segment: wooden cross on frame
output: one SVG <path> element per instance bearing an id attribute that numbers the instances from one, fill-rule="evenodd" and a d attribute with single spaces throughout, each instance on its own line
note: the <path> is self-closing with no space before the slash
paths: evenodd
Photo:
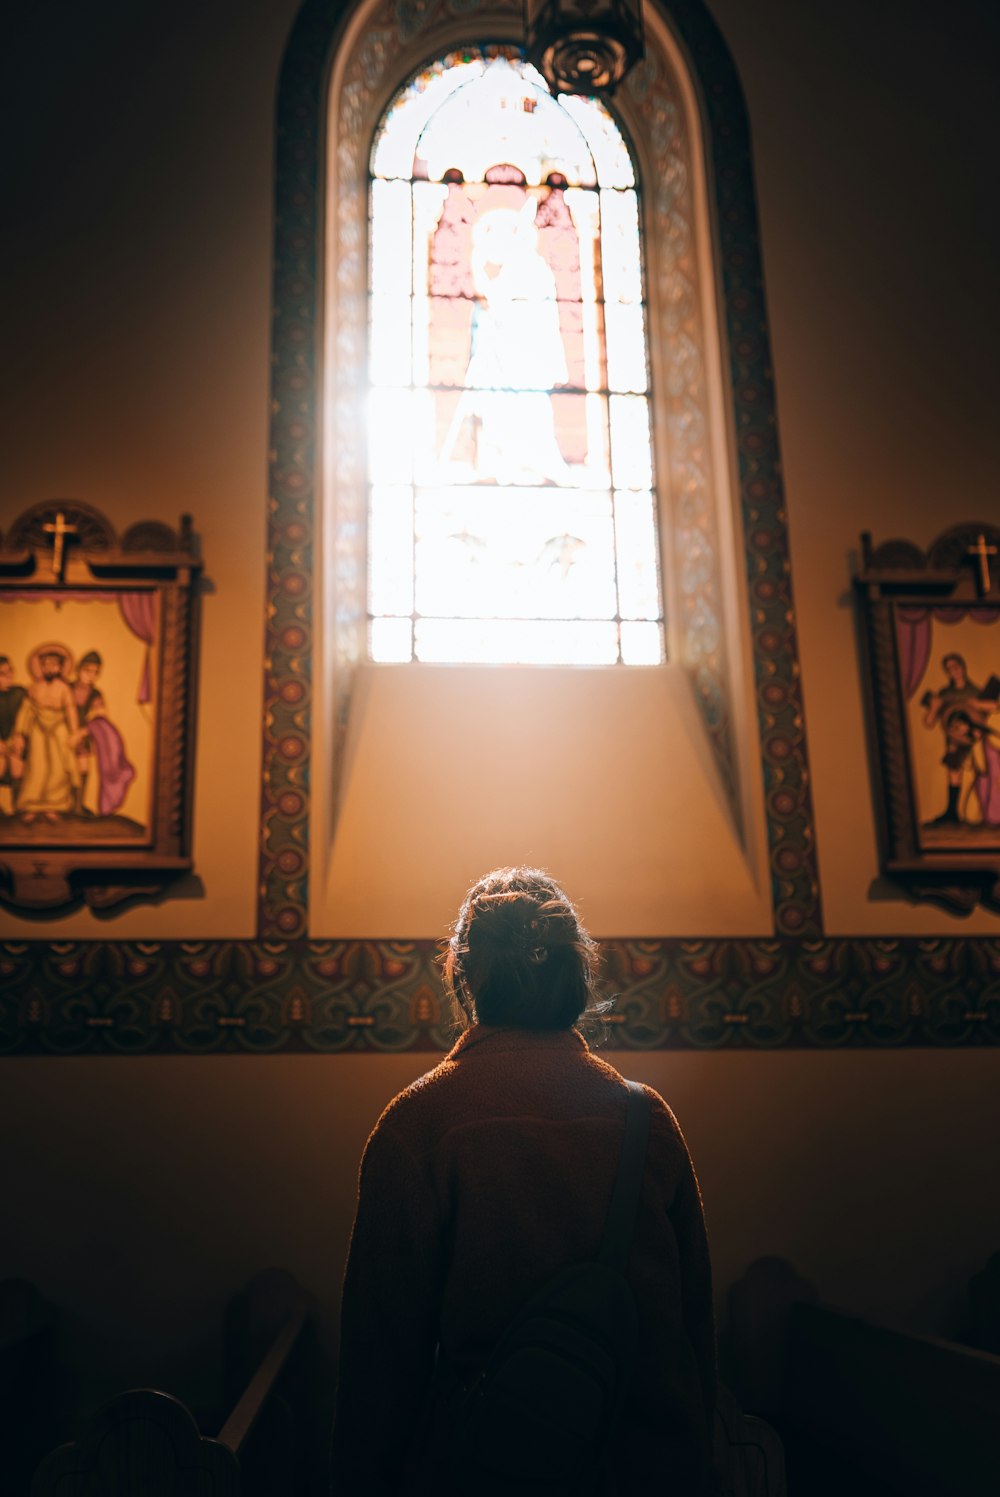
<path id="1" fill-rule="evenodd" d="M 62 581 L 65 561 L 65 542 L 66 538 L 77 534 L 77 527 L 66 522 L 65 514 L 60 510 L 56 515 L 55 521 L 45 523 L 42 528 L 47 533 L 52 534 L 53 540 L 52 571 L 57 581 Z"/>
<path id="2" fill-rule="evenodd" d="M 994 545 L 987 545 L 984 533 L 980 532 L 977 537 L 975 543 L 966 548 L 966 555 L 978 561 L 978 582 L 980 597 L 989 592 L 991 585 L 991 579 L 989 565 L 989 558 L 998 555 L 998 548 Z"/>

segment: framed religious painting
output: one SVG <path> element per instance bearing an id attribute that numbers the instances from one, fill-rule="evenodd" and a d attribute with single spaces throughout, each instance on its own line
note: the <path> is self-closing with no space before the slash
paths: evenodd
<path id="1" fill-rule="evenodd" d="M 925 551 L 905 540 L 892 540 L 874 549 L 869 535 L 862 536 L 862 570 L 855 580 L 861 612 L 883 872 L 917 897 L 965 912 L 978 903 L 1000 909 L 1000 528 L 971 522 L 950 528 Z"/>
<path id="2" fill-rule="evenodd" d="M 135 523 L 119 540 L 103 516 L 85 505 L 68 501 L 41 504 L 24 513 L 0 542 L 0 903 L 23 913 L 53 913 L 85 903 L 99 910 L 159 894 L 173 880 L 190 870 L 190 824 L 197 634 L 196 585 L 199 571 L 189 519 L 183 518 L 179 532 L 157 522 Z"/>

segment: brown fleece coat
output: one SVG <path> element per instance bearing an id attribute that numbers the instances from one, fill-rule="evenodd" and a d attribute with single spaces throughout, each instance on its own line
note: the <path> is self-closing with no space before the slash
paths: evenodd
<path id="1" fill-rule="evenodd" d="M 434 1476 L 435 1450 L 426 1437 L 426 1400 L 437 1343 L 450 1364 L 477 1371 L 522 1303 L 563 1265 L 594 1258 L 602 1238 L 622 1141 L 628 1092 L 618 1071 L 590 1051 L 578 1030 L 530 1031 L 472 1026 L 440 1064 L 398 1095 L 384 1111 L 366 1145 L 343 1293 L 340 1369 L 333 1447 L 333 1497 L 384 1497 L 444 1490 Z M 692 1497 L 712 1490 L 709 1454 L 715 1395 L 715 1351 L 709 1259 L 699 1190 L 684 1140 L 672 1112 L 656 1092 L 646 1087 L 652 1106 L 648 1153 L 631 1260 L 631 1280 L 640 1311 L 640 1360 L 610 1455 L 616 1493 Z"/>

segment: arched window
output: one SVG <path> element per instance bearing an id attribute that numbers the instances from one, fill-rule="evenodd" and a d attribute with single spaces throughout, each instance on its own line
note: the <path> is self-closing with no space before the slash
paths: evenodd
<path id="1" fill-rule="evenodd" d="M 596 105 L 555 104 L 521 65 L 518 0 L 304 0 L 283 65 L 278 114 L 264 797 L 259 928 L 263 936 L 430 934 L 455 891 L 489 862 L 537 860 L 567 879 L 599 934 L 809 933 L 821 928 L 788 550 L 745 107 L 731 59 L 703 0 L 645 0 L 646 56 L 615 94 L 613 120 Z M 431 149 L 434 109 L 418 119 L 398 168 L 371 170 L 394 121 L 440 87 L 440 110 L 461 108 L 446 79 L 458 52 L 486 78 L 501 57 L 528 107 L 507 112 L 520 132 L 554 109 L 578 146 L 574 152 L 463 151 Z M 618 298 L 645 330 L 633 342 L 649 386 L 614 375 L 610 330 L 600 373 L 609 244 L 599 224 L 614 204 L 636 219 L 645 303 Z M 507 229 L 531 272 L 542 352 L 526 380 L 495 373 Z M 493 597 L 477 621 L 441 580 L 482 569 L 479 521 L 509 519 L 529 492 L 533 500 L 516 551 L 493 551 Z M 648 606 L 623 605 L 620 524 L 631 504 L 640 531 L 655 512 L 660 569 L 641 562 Z M 650 669 L 529 663 L 556 658 L 553 638 L 603 629 L 623 645 L 597 659 L 657 659 Z M 526 446 L 512 456 L 492 418 L 518 400 L 530 411 Z M 519 615 L 511 605 L 525 560 L 545 581 Z M 605 149 L 630 162 L 642 194 L 603 175 Z M 378 373 L 379 358 L 402 342 L 410 373 Z M 630 475 L 616 461 L 616 419 L 627 433 L 617 451 L 640 455 Z M 385 534 L 407 565 L 378 567 Z M 597 323 L 597 378 L 591 383 L 587 336 Z M 563 601 L 573 590 L 599 603 L 571 612 Z M 603 524 L 605 561 L 585 576 Z M 417 625 L 436 620 L 439 642 L 418 639 Z M 642 625 L 634 656 L 620 624 Z M 500 347 L 521 352 L 522 341 L 499 329 Z M 397 571 L 407 596 L 385 598 Z M 453 662 L 453 635 L 471 664 Z M 594 162 L 588 183 L 579 139 Z"/>
<path id="2" fill-rule="evenodd" d="M 371 156 L 370 243 L 368 612 L 370 657 L 376 661 L 584 664 L 658 664 L 664 655 L 648 400 L 649 380 L 636 179 L 631 154 L 610 111 L 596 99 L 551 95 L 542 77 L 509 44 L 453 52 L 418 73 L 396 95 L 380 122 Z"/>
<path id="3" fill-rule="evenodd" d="M 743 567 L 725 345 L 719 322 L 719 260 L 700 109 L 683 54 L 658 9 L 646 6 L 646 57 L 615 95 L 613 128 L 581 130 L 580 119 L 613 122 L 599 105 L 558 104 L 540 90 L 535 97 L 562 120 L 562 139 L 573 126 L 594 159 L 596 179 L 623 137 L 630 142 L 636 180 L 646 189 L 635 201 L 640 254 L 644 253 L 645 333 L 634 342 L 648 361 L 652 470 L 655 475 L 660 605 L 624 622 L 653 626 L 639 631 L 635 659 L 666 660 L 680 668 L 688 682 L 707 734 L 707 747 L 738 822 L 745 816 L 748 743 L 739 743 L 733 723 L 752 711 L 742 596 Z M 326 752 L 337 776 L 341 770 L 359 667 L 372 658 L 372 632 L 380 636 L 374 654 L 412 661 L 411 631 L 418 616 L 442 619 L 415 597 L 380 599 L 381 579 L 369 577 L 369 492 L 368 391 L 372 272 L 379 283 L 382 250 L 391 258 L 385 273 L 389 342 L 415 367 L 422 355 L 411 340 L 416 297 L 431 288 L 409 280 L 415 218 L 394 235 L 371 229 L 373 155 L 392 116 L 405 117 L 432 89 L 419 81 L 440 78 L 441 110 L 461 105 L 447 101 L 448 57 L 483 58 L 483 51 L 468 45 L 469 15 L 451 0 L 418 0 L 400 7 L 395 0 L 361 0 L 338 36 L 327 84 L 324 222 L 326 256 L 319 275 L 325 329 L 315 357 L 322 374 L 324 404 L 317 432 L 320 456 L 316 496 L 322 552 L 316 574 L 321 621 L 312 662 L 322 682 L 322 703 L 332 705 Z M 448 187 L 506 190 L 517 198 L 518 183 L 486 182 L 490 167 L 515 166 L 524 177 L 523 202 L 539 200 L 552 189 L 549 176 L 570 174 L 534 166 L 507 162 L 508 151 L 492 146 L 476 167 L 477 183 L 462 166 L 463 183 L 445 181 L 452 160 L 447 150 L 433 163 L 441 180 L 411 176 L 422 127 L 431 116 L 416 125 L 395 176 L 382 179 L 387 201 L 395 191 L 417 213 L 415 191 L 428 198 Z M 451 456 L 453 473 L 477 455 L 470 446 L 487 395 L 507 392 L 458 385 L 459 375 L 468 381 L 473 332 L 471 308 L 489 311 L 487 297 L 465 297 L 469 326 L 461 338 L 454 331 L 453 401 L 466 396 Z M 399 424 L 389 418 L 374 423 L 376 462 L 400 456 L 406 466 L 373 509 L 397 507 L 383 530 L 409 535 L 399 513 L 422 486 L 407 443 L 401 443 Z M 588 392 L 585 383 L 575 402 L 583 408 L 583 437 L 574 448 L 568 416 L 575 392 L 569 386 L 519 392 L 548 407 L 567 444 L 558 448 L 569 469 L 587 444 L 587 395 L 602 396 L 602 385 Z M 490 0 L 477 9 L 475 33 L 497 38 L 496 55 L 518 60 L 520 11 L 501 0 Z M 296 312 L 296 291 L 282 282 L 277 335 L 294 360 L 287 377 L 309 389 L 313 376 L 302 369 L 305 351 L 291 341 L 304 331 Z M 519 620 L 508 616 L 475 636 L 466 618 L 454 633 L 479 646 L 481 660 L 490 659 L 485 634 L 517 634 Z M 479 534 L 475 524 L 454 523 L 438 550 L 470 554 L 475 542 L 451 539 Z M 496 475 L 465 487 L 482 493 L 493 483 L 491 499 L 508 500 L 523 485 L 501 483 Z M 449 392 L 412 389 L 410 410 L 432 393 L 443 423 Z M 748 440 L 758 441 L 756 397 L 746 379 L 747 401 Z M 422 434 L 446 449 L 451 419 L 440 429 L 437 414 Z M 607 598 L 618 578 L 605 586 L 604 623 L 617 626 L 620 601 Z M 562 554 L 571 554 L 578 531 L 567 525 L 548 530 L 545 541 L 569 535 Z M 559 308 L 563 348 L 569 366 L 574 352 L 563 308 Z M 633 189 L 610 181 L 604 189 L 597 180 L 593 191 L 615 193 L 624 204 Z M 580 639 L 601 619 L 576 620 L 566 634 Z M 292 235 L 292 211 L 279 225 L 279 254 Z M 419 248 L 428 276 L 435 247 L 430 236 Z M 544 635 L 537 603 L 532 634 L 536 652 Z M 491 658 L 538 660 L 547 657 L 518 650 Z M 308 12 L 319 26 L 320 11 L 333 0 L 315 0 Z M 302 49 L 319 45 L 306 26 L 303 11 Z M 540 488 L 548 503 L 560 485 L 548 479 Z M 285 453 L 277 443 L 276 469 L 283 478 Z M 542 253 L 533 262 L 556 275 L 551 261 Z M 315 106 L 303 93 L 297 107 L 307 114 Z M 628 315 L 643 317 L 638 304 L 623 303 Z M 558 553 L 552 577 L 561 576 L 565 565 Z M 308 157 L 302 168 L 304 204 L 310 201 L 305 179 Z M 552 634 L 563 620 L 556 616 L 545 621 Z M 511 596 L 510 577 L 497 591 Z M 473 567 L 451 567 L 456 578 Z M 641 493 L 629 483 L 621 485 L 624 493 Z M 598 659 L 619 659 L 617 648 Z M 533 114 L 515 110 L 530 125 Z M 579 316 L 587 309 L 580 289 Z M 647 644 L 655 630 L 656 654 Z M 595 287 L 598 312 L 603 288 Z M 297 208 L 293 188 L 288 210 Z M 781 611 L 768 603 L 768 617 Z M 573 230 L 579 245 L 583 225 Z M 293 387 L 292 410 L 300 402 Z"/>

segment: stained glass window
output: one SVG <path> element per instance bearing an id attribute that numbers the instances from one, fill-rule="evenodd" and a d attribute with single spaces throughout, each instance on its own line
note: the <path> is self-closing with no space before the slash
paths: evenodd
<path id="1" fill-rule="evenodd" d="M 373 660 L 656 664 L 663 658 L 663 630 L 650 430 L 648 369 L 636 183 L 630 154 L 610 111 L 596 99 L 551 96 L 542 78 L 511 46 L 453 53 L 420 73 L 394 98 L 376 135 L 371 158 L 369 393 L 369 644 Z"/>

